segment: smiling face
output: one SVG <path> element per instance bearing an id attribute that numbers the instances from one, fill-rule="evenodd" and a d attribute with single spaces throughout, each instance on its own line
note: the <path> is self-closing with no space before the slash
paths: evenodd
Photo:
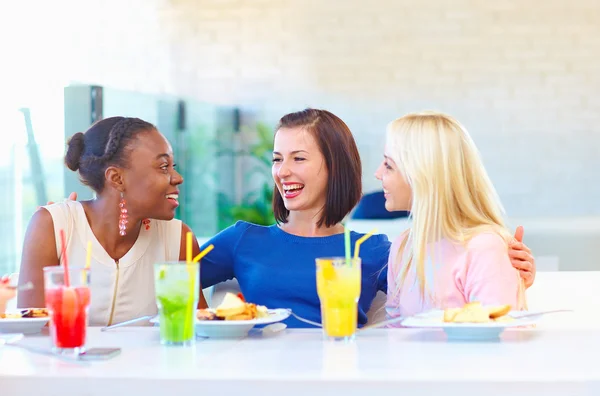
<path id="1" fill-rule="evenodd" d="M 297 211 L 310 210 L 319 211 L 324 207 L 326 202 L 328 174 L 324 158 L 314 137 L 305 127 L 280 128 L 276 133 L 274 143 L 272 174 L 276 187 L 283 200 L 285 207 L 288 211 Z"/>
<path id="2" fill-rule="evenodd" d="M 179 204 L 178 200 L 179 192 L 178 186 L 183 182 L 182 176 L 176 171 L 173 156 L 173 151 L 167 139 L 155 129 L 140 133 L 132 143 L 129 152 L 128 167 L 124 169 L 122 175 L 125 188 L 124 194 L 129 210 L 143 217 L 161 220 L 171 220 L 175 215 L 175 211 Z"/>
<path id="3" fill-rule="evenodd" d="M 409 184 L 395 162 L 386 154 L 382 162 L 375 173 L 375 177 L 381 181 L 386 201 L 385 204 L 386 210 L 391 211 L 409 211 L 412 203 L 412 190 Z"/>

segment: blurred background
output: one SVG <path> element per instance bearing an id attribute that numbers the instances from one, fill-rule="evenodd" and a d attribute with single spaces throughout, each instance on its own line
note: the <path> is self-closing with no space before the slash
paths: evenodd
<path id="1" fill-rule="evenodd" d="M 458 118 L 472 134 L 506 209 L 510 225 L 526 226 L 526 240 L 538 257 L 546 257 L 550 266 L 562 267 L 565 257 L 569 260 L 568 269 L 600 269 L 600 184 L 596 173 L 600 166 L 600 4 L 597 0 L 474 1 L 342 0 L 113 0 L 95 1 L 77 0 L 1 2 L 0 7 L 0 112 L 3 142 L 0 146 L 0 186 L 3 191 L 0 208 L 0 273 L 18 271 L 24 232 L 34 210 L 48 200 L 61 200 L 74 190 L 84 199 L 92 196 L 62 164 L 66 139 L 101 118 L 115 115 L 136 116 L 154 123 L 170 139 L 185 179 L 178 216 L 190 225 L 199 237 L 209 237 L 238 219 L 272 225 L 270 164 L 273 129 L 281 115 L 308 107 L 326 108 L 345 120 L 355 135 L 363 161 L 365 194 L 381 188 L 373 174 L 382 156 L 385 125 L 407 112 L 429 109 L 447 112 Z M 400 234 L 397 223 L 390 222 L 386 234 Z M 356 221 L 356 229 L 373 225 Z"/>

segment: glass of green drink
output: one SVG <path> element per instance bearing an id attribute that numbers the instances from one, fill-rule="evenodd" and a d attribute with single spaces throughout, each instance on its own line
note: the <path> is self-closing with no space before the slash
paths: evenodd
<path id="1" fill-rule="evenodd" d="M 192 345 L 195 340 L 195 332 L 196 310 L 199 297 L 199 264 L 182 262 L 156 263 L 154 267 L 156 297 L 160 321 L 160 337 L 162 345 Z"/>

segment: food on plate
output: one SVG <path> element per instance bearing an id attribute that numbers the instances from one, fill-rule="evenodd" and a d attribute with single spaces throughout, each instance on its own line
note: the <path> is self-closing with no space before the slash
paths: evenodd
<path id="1" fill-rule="evenodd" d="M 443 321 L 446 322 L 452 322 L 454 318 L 462 309 L 463 308 L 450 308 L 444 310 L 444 314 Z"/>
<path id="2" fill-rule="evenodd" d="M 216 309 L 216 315 L 219 317 L 225 318 L 243 314 L 246 310 L 246 303 L 241 299 L 237 296 L 230 293 L 227 293 L 224 298 L 220 305 Z"/>
<path id="3" fill-rule="evenodd" d="M 485 323 L 497 321 L 509 321 L 513 319 L 509 316 L 505 316 L 511 311 L 511 305 L 489 306 L 482 306 L 480 302 L 471 302 L 466 304 L 461 308 L 450 308 L 444 310 L 443 321 L 449 323 Z"/>
<path id="4" fill-rule="evenodd" d="M 214 309 L 198 309 L 196 315 L 198 320 L 203 321 L 219 320 L 236 321 L 250 320 L 268 316 L 268 311 L 266 307 L 251 303 L 247 303 L 241 294 L 236 295 L 228 292 L 219 306 Z"/>
<path id="5" fill-rule="evenodd" d="M 20 312 L 8 312 L 4 313 L 1 313 L 0 315 L 0 319 L 18 319 L 22 318 L 22 316 Z"/>
<path id="6" fill-rule="evenodd" d="M 201 321 L 210 320 L 217 320 L 216 314 L 207 309 L 200 309 L 196 311 L 196 316 L 198 320 L 203 320 Z"/>
<path id="7" fill-rule="evenodd" d="M 489 314 L 490 319 L 498 319 L 502 317 L 503 317 L 509 313 L 511 309 L 511 305 L 502 305 L 504 306 L 490 307 L 488 308 Z"/>
<path id="8" fill-rule="evenodd" d="M 49 316 L 48 310 L 45 308 L 30 308 L 26 309 L 21 309 L 17 311 L 9 312 L 0 315 L 0 319 L 9 319 L 32 318 L 43 318 Z"/>

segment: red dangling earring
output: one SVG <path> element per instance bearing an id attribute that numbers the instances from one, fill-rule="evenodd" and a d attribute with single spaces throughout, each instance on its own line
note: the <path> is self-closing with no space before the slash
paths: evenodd
<path id="1" fill-rule="evenodd" d="M 146 230 L 149 230 L 150 228 L 150 219 L 144 219 L 143 221 L 142 219 L 142 224 L 144 225 Z"/>
<path id="2" fill-rule="evenodd" d="M 120 211 L 119 222 L 119 233 L 122 237 L 126 235 L 126 226 L 128 222 L 128 211 L 126 207 L 126 201 L 125 201 L 123 192 L 121 192 L 121 196 L 119 204 Z"/>

